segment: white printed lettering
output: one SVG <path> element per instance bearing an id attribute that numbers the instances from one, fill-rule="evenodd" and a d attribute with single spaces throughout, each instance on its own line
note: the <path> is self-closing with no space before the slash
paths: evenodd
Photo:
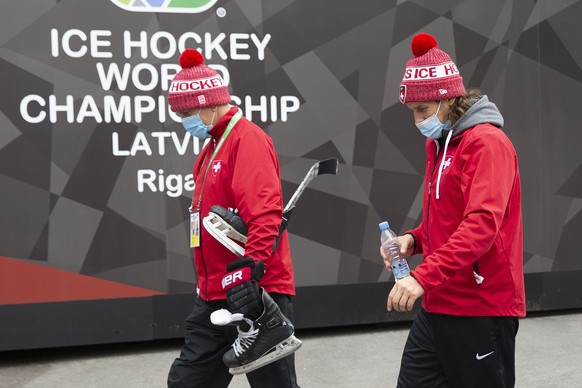
<path id="1" fill-rule="evenodd" d="M 435 79 L 449 77 L 454 76 L 460 74 L 456 66 L 453 62 L 447 63 L 435 66 L 417 67 L 410 67 L 406 68 L 403 79 L 403 81 L 409 80 L 407 81 L 430 79 Z"/>

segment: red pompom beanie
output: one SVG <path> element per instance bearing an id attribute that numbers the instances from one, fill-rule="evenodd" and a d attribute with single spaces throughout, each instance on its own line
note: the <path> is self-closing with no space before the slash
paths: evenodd
<path id="1" fill-rule="evenodd" d="M 228 87 L 218 73 L 213 69 L 204 64 L 204 58 L 197 50 L 191 49 L 186 49 L 181 55 L 179 59 L 182 70 L 175 75 L 171 83 L 168 95 L 169 108 L 174 112 L 188 111 L 190 110 L 227 104 L 231 102 L 231 97 L 228 91 Z"/>
<path id="2" fill-rule="evenodd" d="M 449 56 L 443 51 L 438 48 L 438 43 L 433 36 L 425 33 L 419 33 L 413 38 L 411 46 L 412 52 L 415 57 L 411 59 L 407 62 L 403 79 L 400 85 L 399 98 L 403 104 L 411 102 L 433 101 L 447 99 L 462 96 L 465 92 L 463 81 L 456 66 Z"/>

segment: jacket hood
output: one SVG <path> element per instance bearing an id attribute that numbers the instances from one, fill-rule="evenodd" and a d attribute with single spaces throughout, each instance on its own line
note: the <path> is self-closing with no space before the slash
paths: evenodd
<path id="1" fill-rule="evenodd" d="M 488 123 L 501 128 L 503 127 L 504 122 L 503 118 L 496 105 L 492 102 L 490 102 L 487 96 L 484 95 L 476 101 L 454 125 L 450 128 L 453 132 L 453 137 L 479 124 Z"/>
<path id="2" fill-rule="evenodd" d="M 443 137 L 435 141 L 437 145 L 437 151 L 444 144 L 444 149 L 443 154 L 445 156 L 450 141 L 452 138 L 477 125 L 487 123 L 501 128 L 504 122 L 503 117 L 494 103 L 490 102 L 487 96 L 483 95 L 480 99 L 476 100 L 474 103 L 465 113 L 450 129 L 443 131 Z M 440 199 L 440 180 L 444 169 L 445 157 L 443 156 L 438 172 L 436 187 L 436 199 Z"/>

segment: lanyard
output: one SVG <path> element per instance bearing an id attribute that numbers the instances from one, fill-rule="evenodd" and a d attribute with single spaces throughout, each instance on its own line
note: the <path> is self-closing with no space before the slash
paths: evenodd
<path id="1" fill-rule="evenodd" d="M 202 182 L 197 203 L 196 209 L 199 209 L 202 198 L 203 187 L 205 182 L 206 176 L 213 161 L 219 150 L 230 133 L 236 124 L 242 116 L 242 112 L 240 109 L 231 119 L 228 125 L 215 148 L 215 149 L 207 165 L 206 169 L 204 173 Z M 192 206 L 189 208 L 191 212 L 194 204 L 194 199 L 193 197 Z M 202 162 L 202 167 L 204 164 Z"/>

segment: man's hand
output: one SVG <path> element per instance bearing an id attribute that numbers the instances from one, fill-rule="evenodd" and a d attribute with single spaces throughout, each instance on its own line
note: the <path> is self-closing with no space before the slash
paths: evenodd
<path id="1" fill-rule="evenodd" d="M 241 313 L 246 317 L 255 320 L 263 313 L 263 307 L 260 288 L 258 284 L 265 271 L 264 264 L 260 260 L 256 262 L 250 257 L 244 257 L 236 260 L 229 263 L 226 268 L 226 274 L 223 278 L 222 283 L 222 288 L 226 291 L 227 307 L 232 314 Z"/>
<path id="2" fill-rule="evenodd" d="M 399 312 L 411 311 L 416 300 L 424 294 L 424 290 L 415 278 L 411 276 L 406 276 L 395 283 L 388 297 L 387 304 L 387 310 L 390 311 L 393 309 Z"/>
<path id="3" fill-rule="evenodd" d="M 400 252 L 404 257 L 408 257 L 412 254 L 414 247 L 414 238 L 409 234 L 405 234 L 405 235 L 397 237 L 401 246 Z M 390 263 L 381 246 L 380 247 L 380 253 L 383 259 L 385 265 L 388 271 L 392 272 L 392 269 Z"/>

